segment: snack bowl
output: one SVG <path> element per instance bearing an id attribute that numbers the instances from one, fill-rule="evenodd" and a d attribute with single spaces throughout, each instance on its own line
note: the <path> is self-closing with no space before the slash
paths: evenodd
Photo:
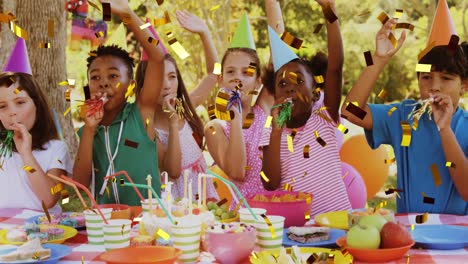
<path id="1" fill-rule="evenodd" d="M 142 247 L 130 247 L 112 250 L 104 253 L 100 255 L 100 259 L 104 261 L 109 264 L 173 264 L 178 258 L 181 254 L 181 250 L 172 247 L 160 246 L 146 246 Z"/>
<path id="2" fill-rule="evenodd" d="M 297 198 L 299 200 L 287 201 L 271 201 L 272 197 L 285 197 L 288 195 L 292 195 L 298 197 L 300 192 L 279 191 L 267 191 L 265 192 L 261 192 L 247 198 L 248 203 L 251 207 L 260 208 L 265 208 L 267 215 L 277 215 L 284 216 L 285 220 L 284 227 L 286 228 L 292 226 L 303 226 L 307 220 L 305 216 L 310 213 L 312 198 L 312 194 L 301 193 L 304 196 L 309 196 L 311 200 Z M 269 201 L 260 201 L 253 198 L 260 196 L 267 197 Z"/>
<path id="3" fill-rule="evenodd" d="M 411 243 L 405 246 L 396 248 L 374 249 L 368 249 L 352 248 L 347 245 L 346 236 L 342 236 L 335 243 L 341 248 L 345 248 L 353 257 L 356 260 L 364 262 L 381 263 L 399 259 L 405 256 L 411 247 L 416 243 L 412 239 Z"/>
<path id="4" fill-rule="evenodd" d="M 130 206 L 123 204 L 101 204 L 97 206 L 101 209 L 102 208 L 112 208 L 111 217 L 110 219 L 131 219 L 131 213 Z"/>
<path id="5" fill-rule="evenodd" d="M 233 222 L 228 224 L 224 224 L 218 223 L 205 229 L 205 236 L 204 245 L 207 251 L 211 253 L 220 263 L 229 264 L 244 263 L 249 257 L 255 247 L 256 235 L 256 231 L 254 226 L 238 222 Z"/>

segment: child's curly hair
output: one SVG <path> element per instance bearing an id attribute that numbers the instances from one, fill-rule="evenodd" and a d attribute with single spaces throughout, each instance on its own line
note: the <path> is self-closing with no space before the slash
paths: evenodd
<path id="1" fill-rule="evenodd" d="M 113 56 L 119 58 L 123 60 L 127 67 L 128 73 L 128 77 L 133 80 L 133 76 L 134 58 L 130 57 L 129 53 L 118 46 L 116 45 L 109 45 L 107 46 L 99 46 L 97 49 L 90 52 L 90 53 L 94 55 L 90 55 L 87 59 L 88 64 L 87 65 L 88 70 L 91 64 L 96 58 L 104 56 Z"/>

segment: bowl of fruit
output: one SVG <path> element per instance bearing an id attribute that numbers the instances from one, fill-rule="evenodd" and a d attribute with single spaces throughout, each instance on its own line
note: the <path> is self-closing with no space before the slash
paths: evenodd
<path id="1" fill-rule="evenodd" d="M 374 215 L 378 215 L 382 216 L 388 221 L 395 221 L 395 219 L 394 212 L 391 210 L 383 208 L 376 209 L 374 208 L 359 208 L 361 209 L 356 209 L 348 210 L 348 228 L 350 228 L 356 224 L 359 223 L 360 219 L 364 217 L 365 216 Z"/>
<path id="2" fill-rule="evenodd" d="M 253 196 L 247 198 L 248 204 L 252 207 L 265 209 L 268 215 L 279 215 L 285 217 L 284 227 L 297 226 L 303 226 L 307 220 L 305 216 L 310 213 L 312 198 L 312 194 L 301 192 L 277 191 L 267 191 L 258 193 Z"/>
<path id="3" fill-rule="evenodd" d="M 226 204 L 223 204 L 219 205 L 219 202 L 217 203 L 213 201 L 208 201 L 207 204 L 207 209 L 212 212 L 215 216 L 215 219 L 224 223 L 234 222 L 238 221 L 239 217 L 236 211 L 232 210 L 229 210 Z"/>
<path id="4" fill-rule="evenodd" d="M 347 236 L 339 238 L 336 242 L 338 246 L 344 248 L 353 256 L 355 260 L 366 262 L 380 263 L 399 259 L 404 257 L 409 250 L 415 243 L 406 227 L 394 222 L 389 221 L 380 215 L 369 215 L 361 218 L 357 224 L 350 228 L 347 234 Z"/>

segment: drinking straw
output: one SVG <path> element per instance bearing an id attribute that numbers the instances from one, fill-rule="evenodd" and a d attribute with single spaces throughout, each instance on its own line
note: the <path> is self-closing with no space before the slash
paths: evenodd
<path id="1" fill-rule="evenodd" d="M 70 178 L 65 176 L 66 175 L 61 175 L 60 177 L 65 180 L 70 182 L 74 184 L 79 188 L 85 192 L 87 194 L 96 210 L 97 210 L 103 220 L 105 224 L 108 224 L 108 222 L 106 219 L 98 206 L 98 205 L 94 198 L 90 192 L 86 187 Z"/>
<path id="2" fill-rule="evenodd" d="M 157 201 L 165 213 L 167 217 L 168 217 L 172 224 L 175 224 L 175 222 L 171 216 L 171 215 L 167 210 L 163 204 L 159 196 L 155 191 L 152 186 L 147 186 L 149 185 L 131 183 L 123 182 L 123 179 L 121 179 L 120 185 L 123 186 L 133 186 L 135 189 L 136 187 L 141 188 L 150 189 L 153 194 L 156 198 Z"/>
<path id="3" fill-rule="evenodd" d="M 127 173 L 126 171 L 119 171 L 111 175 L 106 176 L 104 179 L 104 180 L 108 180 L 109 178 L 113 178 L 117 176 L 122 174 L 127 178 L 129 182 L 133 184 L 133 182 L 131 178 Z M 145 200 L 139 190 L 135 187 L 134 188 L 135 191 L 139 197 L 142 203 Z"/>
<path id="4" fill-rule="evenodd" d="M 230 181 L 220 176 L 208 169 L 207 168 L 207 172 L 212 175 L 211 176 L 216 178 L 221 181 L 227 185 L 232 187 L 233 189 L 237 194 L 241 200 L 240 202 L 242 202 L 242 199 L 245 206 L 249 211 L 255 220 L 258 220 L 257 216 L 255 215 L 244 196 L 240 193 L 239 189 Z M 203 175 L 202 173 L 202 177 L 209 177 L 209 175 L 205 174 Z"/>
<path id="5" fill-rule="evenodd" d="M 150 189 L 148 189 L 148 194 L 149 206 L 149 210 L 151 213 L 152 209 L 152 194 Z M 152 179 L 151 175 L 148 175 L 146 179 L 147 180 L 147 184 L 148 186 L 152 186 L 152 185 L 151 181 Z"/>
<path id="6" fill-rule="evenodd" d="M 63 183 L 72 187 L 75 191 L 78 196 L 79 199 L 83 206 L 83 208 L 87 208 L 88 207 L 85 202 L 80 193 L 76 185 L 72 183 L 62 179 L 59 177 L 49 173 L 47 173 L 47 177 L 48 176 L 55 180 Z"/>

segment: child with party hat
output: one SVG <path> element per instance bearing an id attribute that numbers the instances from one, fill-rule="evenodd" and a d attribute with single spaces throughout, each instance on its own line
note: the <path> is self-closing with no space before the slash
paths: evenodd
<path id="1" fill-rule="evenodd" d="M 207 99 L 216 83 L 217 75 L 213 73 L 215 64 L 218 59 L 216 50 L 208 27 L 203 20 L 187 11 L 177 10 L 176 15 L 177 19 L 183 28 L 199 35 L 203 44 L 205 53 L 207 75 L 201 81 L 198 86 L 189 93 L 185 85 L 175 59 L 167 51 L 154 28 L 150 26 L 154 38 L 159 40 L 160 47 L 165 51 L 164 62 L 164 81 L 161 93 L 155 105 L 154 126 L 157 134 L 158 154 L 158 162 L 161 171 L 166 171 L 170 180 L 174 184 L 171 188 L 171 194 L 175 199 L 184 197 L 184 189 L 188 181 L 192 182 L 192 191 L 193 197 L 187 197 L 195 201 L 195 195 L 202 189 L 198 187 L 198 174 L 206 173 L 207 165 L 202 152 L 203 146 L 203 123 L 195 111 L 195 108 Z M 137 92 L 148 81 L 145 74 L 147 66 L 147 55 L 143 50 L 142 59 L 137 68 L 136 73 Z M 218 199 L 218 195 L 210 178 L 206 182 L 206 197 Z M 187 178 L 181 177 L 187 170 Z"/>
<path id="2" fill-rule="evenodd" d="M 324 14 L 327 19 L 327 39 L 329 55 L 324 83 L 324 100 L 319 102 L 320 94 L 319 81 L 308 61 L 304 59 L 300 59 L 274 31 L 269 27 L 270 46 L 274 69 L 274 73 L 269 82 L 274 85 L 267 87 L 275 97 L 275 104 L 271 110 L 272 121 L 270 126 L 266 127 L 261 134 L 259 145 L 263 147 L 263 173 L 262 182 L 266 190 L 273 190 L 282 189 L 306 192 L 313 194 L 311 206 L 310 216 L 329 211 L 347 210 L 351 207 L 341 173 L 341 163 L 338 151 L 336 136 L 342 83 L 343 49 L 338 19 L 329 19 L 326 14 L 335 13 L 334 1 L 317 1 L 321 6 Z"/>
<path id="3" fill-rule="evenodd" d="M 113 45 L 101 46 L 96 50 L 90 52 L 88 59 L 88 78 L 92 104 L 87 109 L 85 123 L 78 132 L 80 136 L 80 142 L 74 165 L 74 178 L 85 186 L 92 185 L 92 191 L 95 192 L 99 203 L 121 203 L 131 205 L 140 205 L 139 198 L 133 189 L 121 186 L 115 182 L 104 180 L 105 176 L 110 175 L 122 170 L 126 171 L 136 184 L 147 184 L 146 175 L 153 175 L 152 186 L 156 192 L 160 193 L 159 169 L 158 171 L 156 136 L 154 129 L 154 106 L 161 90 L 164 70 L 164 55 L 160 47 L 149 42 L 150 33 L 148 29 L 142 30 L 143 21 L 129 8 L 127 0 L 116 0 L 111 2 L 112 13 L 119 15 L 124 21 L 148 54 L 148 61 L 147 72 L 151 72 L 136 99 L 135 103 L 127 103 L 127 97 L 132 94 L 135 83 L 133 76 L 133 60 L 125 49 L 125 30 L 117 29 L 108 41 L 123 41 L 121 46 Z"/>
<path id="4" fill-rule="evenodd" d="M 51 111 L 45 96 L 34 79 L 28 57 L 25 39 L 18 38 L 14 48 L 0 76 L 0 135 L 1 139 L 0 148 L 0 176 L 3 180 L 0 186 L 0 208 L 24 208 L 41 211 L 44 207 L 49 208 L 51 212 L 60 212 L 61 208 L 57 203 L 60 191 L 57 187 L 57 183 L 45 174 L 64 175 L 71 173 L 71 161 L 66 143 L 60 140 Z"/>
<path id="5" fill-rule="evenodd" d="M 366 103 L 377 78 L 391 58 L 401 47 L 405 39 L 404 31 L 395 46 L 389 39 L 389 34 L 394 34 L 395 19 L 388 20 L 376 34 L 376 51 L 372 57 L 373 65 L 365 68 L 349 93 L 342 108 L 343 115 L 347 116 L 348 120 L 364 128 L 368 143 L 373 149 L 387 143 L 393 147 L 397 164 L 397 187 L 400 191 L 396 209 L 400 213 L 415 212 L 444 213 L 464 215 L 468 214 L 468 135 L 468 112 L 458 106 L 460 98 L 468 90 L 467 59 L 459 43 L 446 0 L 439 0 L 427 45 L 433 49 L 421 55 L 417 65 L 430 65 L 428 70 L 420 70 L 417 74 L 421 100 L 405 100 L 400 103 L 384 105 Z M 366 112 L 364 116 L 356 117 L 357 107 Z M 355 107 L 348 107 L 352 101 Z"/>
<path id="6" fill-rule="evenodd" d="M 217 83 L 221 87 L 220 91 L 230 96 L 227 109 L 233 113 L 231 120 L 213 119 L 205 125 L 205 135 L 208 149 L 215 162 L 219 167 L 239 189 L 242 194 L 247 197 L 264 190 L 260 180 L 260 173 L 262 164 L 261 157 L 261 150 L 259 150 L 259 137 L 267 119 L 274 99 L 263 86 L 260 74 L 261 70 L 260 60 L 257 54 L 253 36 L 247 14 L 243 14 L 238 24 L 229 46 L 222 59 L 222 72 Z M 266 6 L 268 22 L 277 25 L 278 30 L 284 29 L 279 3 L 274 0 L 266 0 Z M 231 207 L 236 205 L 232 202 Z"/>

